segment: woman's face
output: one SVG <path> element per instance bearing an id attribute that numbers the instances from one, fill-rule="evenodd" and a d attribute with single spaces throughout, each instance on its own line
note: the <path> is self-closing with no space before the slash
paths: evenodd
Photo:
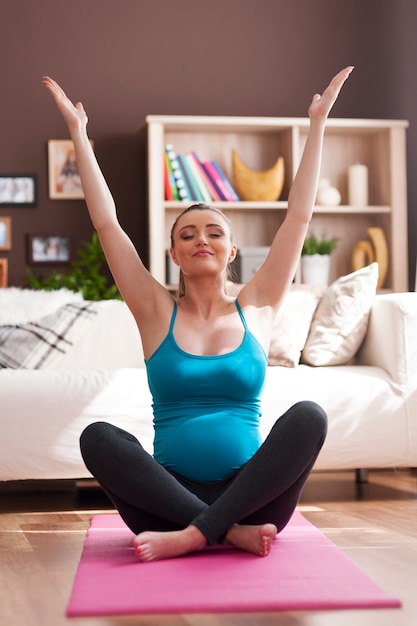
<path id="1" fill-rule="evenodd" d="M 197 209 L 187 212 L 179 218 L 173 233 L 173 247 L 170 252 L 174 262 L 181 267 L 184 275 L 197 275 L 224 271 L 229 263 L 236 257 L 236 246 L 232 244 L 230 227 L 224 218 L 215 211 Z"/>

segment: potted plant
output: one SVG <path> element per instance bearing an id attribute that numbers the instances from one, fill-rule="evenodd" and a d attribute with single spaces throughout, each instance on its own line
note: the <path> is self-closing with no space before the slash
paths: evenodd
<path id="1" fill-rule="evenodd" d="M 330 260 L 330 255 L 336 247 L 339 240 L 338 237 L 327 238 L 323 235 L 319 240 L 316 235 L 312 234 L 305 238 L 301 253 L 302 279 L 304 283 L 314 285 L 327 285 L 329 280 Z"/>

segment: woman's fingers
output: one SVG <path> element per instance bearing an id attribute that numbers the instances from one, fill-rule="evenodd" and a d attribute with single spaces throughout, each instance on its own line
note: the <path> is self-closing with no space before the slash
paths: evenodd
<path id="1" fill-rule="evenodd" d="M 325 119 L 330 111 L 336 100 L 344 83 L 354 68 L 352 66 L 348 66 L 335 75 L 321 96 L 318 93 L 313 96 L 312 102 L 309 108 L 309 114 L 310 118 L 321 119 Z"/>
<path id="2" fill-rule="evenodd" d="M 68 125 L 79 125 L 79 123 L 86 124 L 87 122 L 87 115 L 81 102 L 78 102 L 75 106 L 61 87 L 55 80 L 48 76 L 44 76 L 42 82 L 53 98 L 61 114 Z"/>

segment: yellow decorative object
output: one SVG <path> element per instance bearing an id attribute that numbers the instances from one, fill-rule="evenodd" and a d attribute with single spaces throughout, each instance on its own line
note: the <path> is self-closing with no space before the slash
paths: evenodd
<path id="1" fill-rule="evenodd" d="M 368 227 L 367 232 L 371 241 L 359 241 L 355 246 L 352 255 L 352 269 L 355 271 L 375 261 L 378 263 L 379 276 L 377 286 L 377 288 L 382 288 L 386 278 L 388 270 L 388 247 L 383 229 L 379 227 Z"/>
<path id="2" fill-rule="evenodd" d="M 284 160 L 282 156 L 278 158 L 275 164 L 267 170 L 263 171 L 255 171 L 246 166 L 240 158 L 234 149 L 232 152 L 232 159 L 234 182 L 234 186 L 238 195 L 242 200 L 253 201 L 274 201 L 278 200 L 282 192 L 284 181 Z"/>
<path id="3" fill-rule="evenodd" d="M 352 253 L 352 268 L 354 272 L 370 264 L 375 261 L 374 251 L 371 242 L 362 240 L 358 242 L 355 246 Z"/>
<path id="4" fill-rule="evenodd" d="M 368 227 L 367 231 L 372 243 L 375 255 L 375 260 L 378 264 L 379 270 L 379 276 L 377 286 L 377 288 L 381 288 L 385 281 L 388 270 L 388 248 L 385 236 L 382 228 L 378 227 Z"/>

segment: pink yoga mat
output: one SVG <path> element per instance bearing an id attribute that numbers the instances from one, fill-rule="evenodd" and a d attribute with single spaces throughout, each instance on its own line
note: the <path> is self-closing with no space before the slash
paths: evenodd
<path id="1" fill-rule="evenodd" d="M 400 601 L 391 597 L 355 565 L 345 554 L 299 513 L 295 513 L 289 524 L 275 540 L 270 555 L 264 558 L 225 547 L 216 547 L 180 558 L 144 563 L 139 562 L 131 546 L 132 534 L 118 515 L 110 514 L 93 517 L 77 572 L 67 612 L 67 616 L 81 616 L 221 612 L 232 612 L 372 608 L 393 608 L 401 606 Z"/>

